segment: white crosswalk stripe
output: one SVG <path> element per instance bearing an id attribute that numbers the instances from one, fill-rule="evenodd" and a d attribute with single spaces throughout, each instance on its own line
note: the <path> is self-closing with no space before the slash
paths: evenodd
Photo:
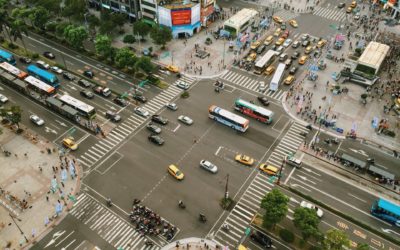
<path id="1" fill-rule="evenodd" d="M 83 166 L 90 168 L 105 155 L 113 149 L 118 144 L 125 139 L 146 121 L 147 119 L 133 113 L 131 116 L 127 118 L 123 121 L 115 128 L 108 134 L 106 138 L 100 140 L 79 157 L 78 160 Z M 165 90 L 164 90 L 145 104 L 143 108 L 148 111 L 152 114 L 155 114 L 167 104 L 177 97 L 183 90 L 175 86 L 176 83 L 174 83 Z M 195 83 L 196 79 L 184 76 L 179 79 L 191 85 Z"/>
<path id="2" fill-rule="evenodd" d="M 347 13 L 343 9 L 341 10 L 329 8 L 321 7 L 317 6 L 313 12 L 313 15 L 315 15 L 339 22 L 343 22 L 347 19 L 346 18 Z"/>
<path id="3" fill-rule="evenodd" d="M 258 88 L 260 81 L 255 80 L 250 78 L 250 77 L 243 75 L 238 72 L 234 71 L 227 71 L 227 72 L 223 74 L 220 78 L 225 81 L 227 81 L 234 84 L 253 91 L 259 92 Z M 284 97 L 286 93 L 286 91 L 280 90 L 276 91 L 272 91 L 268 89 L 263 92 L 263 94 L 271 98 L 275 99 L 279 101 L 283 100 Z"/>
<path id="4" fill-rule="evenodd" d="M 116 248 L 122 247 L 124 249 L 143 249 L 145 246 L 143 238 L 135 229 L 132 224 L 131 224 L 110 210 L 106 208 L 89 195 L 85 193 L 81 193 L 77 198 L 77 200 L 70 212 L 71 216 L 72 215 L 86 225 L 103 239 Z M 152 247 L 147 249 L 157 250 L 161 248 L 155 245 Z"/>
<path id="5" fill-rule="evenodd" d="M 280 17 L 285 21 L 287 21 L 291 19 L 293 19 L 299 16 L 299 14 L 294 12 L 292 12 L 288 10 L 280 10 L 273 14 L 276 15 Z"/>
<path id="6" fill-rule="evenodd" d="M 214 235 L 214 240 L 220 245 L 233 247 L 238 245 L 239 242 L 244 235 L 245 230 L 249 225 L 254 215 L 260 208 L 261 201 L 265 194 L 274 188 L 274 184 L 270 182 L 270 177 L 260 172 L 259 171 L 232 210 L 226 218 L 224 222 L 225 224 L 229 224 L 230 230 L 226 231 L 220 227 Z M 266 163 L 279 167 L 281 165 L 284 158 L 289 152 L 296 152 L 304 139 L 304 137 L 300 135 L 300 132 L 307 132 L 308 130 L 304 125 L 294 122 L 271 154 Z"/>

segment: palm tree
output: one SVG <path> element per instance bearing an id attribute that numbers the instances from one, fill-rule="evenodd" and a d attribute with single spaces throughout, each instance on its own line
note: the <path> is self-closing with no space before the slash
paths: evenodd
<path id="1" fill-rule="evenodd" d="M 11 41 L 10 35 L 8 31 L 9 24 L 10 18 L 6 9 L 0 9 L 0 33 L 1 33 L 5 32 L 7 35 L 10 41 Z"/>
<path id="2" fill-rule="evenodd" d="M 26 55 L 28 55 L 28 53 L 24 42 L 23 35 L 28 36 L 28 30 L 26 25 L 23 20 L 18 19 L 11 22 L 10 29 L 10 34 L 12 37 L 14 42 L 18 39 L 20 39 L 22 43 L 25 50 Z"/>

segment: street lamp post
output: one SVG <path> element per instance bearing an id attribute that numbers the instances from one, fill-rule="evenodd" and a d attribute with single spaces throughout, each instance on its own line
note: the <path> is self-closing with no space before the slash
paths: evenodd
<path id="1" fill-rule="evenodd" d="M 28 238 L 27 238 L 22 230 L 16 222 L 15 219 L 14 215 L 13 217 L 9 212 L 9 216 L 10 216 L 14 223 L 17 227 L 21 234 L 22 235 L 23 235 L 25 240 L 27 241 L 25 242 L 29 242 Z M 20 219 L 16 218 L 19 222 L 20 221 L 21 221 Z"/>
<path id="2" fill-rule="evenodd" d="M 223 69 L 225 65 L 225 47 L 226 41 L 224 38 L 223 49 Z"/>
<path id="3" fill-rule="evenodd" d="M 277 185 L 280 185 L 280 183 L 282 172 L 284 165 L 285 159 L 282 159 L 282 161 L 280 169 L 278 174 Z"/>
<path id="4" fill-rule="evenodd" d="M 225 194 L 225 199 L 228 199 L 229 197 L 228 185 L 229 181 L 229 174 L 227 174 L 226 179 Z"/>

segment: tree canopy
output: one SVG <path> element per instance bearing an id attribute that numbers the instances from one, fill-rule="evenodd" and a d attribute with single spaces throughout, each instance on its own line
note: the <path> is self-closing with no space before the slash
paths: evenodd
<path id="1" fill-rule="evenodd" d="M 288 210 L 288 206 L 289 198 L 285 195 L 278 189 L 273 189 L 273 190 L 264 196 L 261 202 L 261 208 L 265 209 L 265 212 L 263 216 L 263 226 L 267 228 L 269 228 L 273 226 L 279 222 L 285 217 Z"/>
<path id="2" fill-rule="evenodd" d="M 296 227 L 301 231 L 302 235 L 305 240 L 309 238 L 310 237 L 317 237 L 319 234 L 318 226 L 320 221 L 315 211 L 307 208 L 300 207 L 295 209 L 294 214 L 294 218 L 293 222 L 295 226 Z"/>
<path id="3" fill-rule="evenodd" d="M 79 26 L 69 25 L 64 29 L 64 36 L 68 43 L 73 47 L 77 49 L 81 48 L 83 45 L 83 41 L 88 38 L 88 34 L 86 30 L 83 26 Z"/>
<path id="4" fill-rule="evenodd" d="M 323 240 L 324 249 L 329 250 L 342 250 L 346 249 L 350 246 L 350 242 L 348 238 L 348 237 L 344 231 L 333 229 L 326 231 L 326 235 L 324 241 Z"/>

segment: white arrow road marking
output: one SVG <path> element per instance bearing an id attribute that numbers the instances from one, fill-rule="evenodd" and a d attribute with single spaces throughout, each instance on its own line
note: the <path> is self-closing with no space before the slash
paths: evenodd
<path id="1" fill-rule="evenodd" d="M 60 121 L 56 120 L 54 120 L 62 126 L 64 127 L 68 127 L 66 126 L 68 125 Z"/>
<path id="2" fill-rule="evenodd" d="M 60 232 L 62 231 L 59 231 L 53 234 L 52 240 L 48 241 L 50 242 L 43 248 L 46 248 L 51 245 L 54 244 L 57 239 L 66 232 L 65 229 L 64 231 Z"/>
<path id="3" fill-rule="evenodd" d="M 394 231 L 390 229 L 383 229 L 382 227 L 382 231 L 386 233 L 392 233 L 397 235 L 400 236 L 400 234 L 395 231 Z"/>

